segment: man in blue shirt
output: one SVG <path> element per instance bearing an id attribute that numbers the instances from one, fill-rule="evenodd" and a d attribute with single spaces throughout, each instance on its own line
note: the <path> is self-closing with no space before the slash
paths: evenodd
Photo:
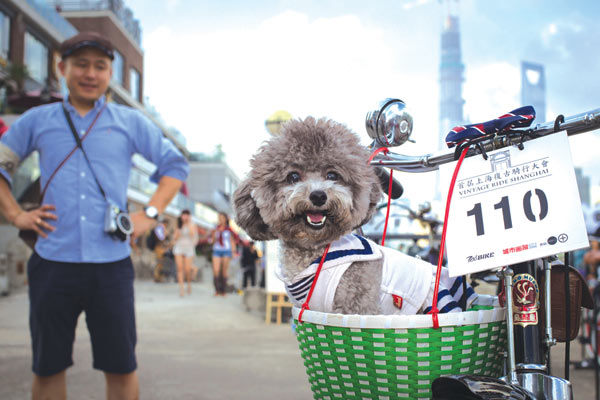
<path id="1" fill-rule="evenodd" d="M 3 136 L 0 143 L 0 209 L 6 218 L 18 229 L 34 229 L 38 234 L 38 239 L 28 265 L 30 308 L 30 328 L 32 341 L 34 378 L 32 388 L 32 399 L 60 399 L 66 397 L 66 370 L 72 363 L 72 351 L 78 315 L 84 310 L 92 344 L 94 367 L 105 372 L 108 399 L 136 399 L 139 393 L 135 354 L 136 335 L 133 294 L 133 268 L 129 257 L 130 247 L 128 242 L 114 237 L 104 230 L 108 203 L 127 210 L 127 191 L 132 155 L 137 152 L 158 166 L 151 179 L 159 184 L 146 209 L 132 213 L 133 240 L 156 225 L 157 218 L 177 193 L 189 170 L 186 160 L 170 141 L 164 138 L 160 130 L 138 111 L 113 103 L 107 103 L 105 97 L 112 73 L 113 46 L 95 33 L 83 32 L 64 42 L 60 49 L 62 57 L 59 67 L 66 80 L 70 95 L 65 101 L 34 108 L 22 115 Z M 75 147 L 76 143 L 66 117 L 67 112 L 80 139 L 86 155 L 78 148 L 55 174 L 47 188 L 41 208 L 25 212 L 11 194 L 10 187 L 16 166 L 32 152 L 38 150 L 43 188 L 57 167 Z"/>

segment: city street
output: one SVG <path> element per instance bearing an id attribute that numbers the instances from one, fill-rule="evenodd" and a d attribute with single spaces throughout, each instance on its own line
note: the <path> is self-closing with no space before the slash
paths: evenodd
<path id="1" fill-rule="evenodd" d="M 266 399 L 308 399 L 312 397 L 296 341 L 289 324 L 265 325 L 263 313 L 245 311 L 241 296 L 235 294 L 222 298 L 214 298 L 206 277 L 203 283 L 195 283 L 191 297 L 179 298 L 175 283 L 136 282 L 136 298 L 138 337 L 138 356 L 141 399 Z M 30 342 L 28 328 L 28 302 L 26 290 L 22 290 L 0 299 L 0 400 L 20 400 L 29 398 L 30 376 Z M 91 354 L 89 337 L 83 315 L 78 324 L 74 356 L 75 365 L 68 370 L 68 398 L 73 399 L 104 399 L 104 383 L 102 374 L 91 369 Z M 570 370 L 576 400 L 594 400 L 594 380 L 592 370 Z M 561 347 L 553 352 L 554 372 L 562 376 L 563 351 Z M 571 351 L 574 361 L 580 357 L 579 345 L 574 341 Z"/>
<path id="2" fill-rule="evenodd" d="M 137 281 L 136 286 L 136 302 L 138 337 L 137 351 L 141 392 L 140 399 L 206 399 L 215 400 L 246 399 L 308 399 L 312 397 L 297 344 L 289 323 L 279 325 L 265 325 L 264 314 L 247 313 L 238 294 L 215 298 L 211 287 L 204 283 L 195 283 L 191 296 L 179 298 L 177 286 L 173 283 L 158 284 L 150 281 Z M 26 290 L 0 298 L 0 400 L 21 400 L 29 398 L 31 356 L 28 326 L 28 300 Z M 103 374 L 92 369 L 91 348 L 84 315 L 79 319 L 74 355 L 74 365 L 67 372 L 68 399 L 105 399 Z"/>

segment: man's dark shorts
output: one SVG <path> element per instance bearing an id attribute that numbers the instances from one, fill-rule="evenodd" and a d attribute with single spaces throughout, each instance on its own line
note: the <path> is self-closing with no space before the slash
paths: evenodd
<path id="1" fill-rule="evenodd" d="M 40 376 L 49 376 L 61 372 L 73 364 L 72 356 L 77 320 L 83 310 L 86 315 L 86 321 L 91 340 L 93 355 L 93 367 L 108 373 L 123 374 L 133 372 L 137 366 L 135 355 L 136 333 L 133 284 L 134 272 L 130 258 L 110 263 L 97 264 L 91 263 L 66 263 L 46 260 L 34 253 L 28 263 L 28 272 L 30 307 L 30 327 L 33 355 L 33 372 Z"/>

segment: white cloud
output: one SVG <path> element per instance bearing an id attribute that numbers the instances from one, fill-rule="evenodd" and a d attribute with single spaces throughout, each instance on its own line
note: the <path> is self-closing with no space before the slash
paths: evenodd
<path id="1" fill-rule="evenodd" d="M 576 55 L 578 52 L 573 43 L 574 40 L 582 40 L 578 36 L 584 32 L 584 27 L 580 24 L 576 22 L 566 20 L 557 23 L 553 22 L 546 25 L 542 30 L 540 35 L 543 47 L 557 54 L 563 61 L 571 61 L 573 58 L 573 52 L 574 50 Z"/>
<path id="2" fill-rule="evenodd" d="M 167 11 L 172 12 L 176 10 L 176 9 L 180 4 L 180 0 L 167 0 L 166 3 L 166 7 Z"/>
<path id="3" fill-rule="evenodd" d="M 409 10 L 420 6 L 425 5 L 431 2 L 433 0 L 405 0 L 402 5 L 402 6 L 405 10 Z"/>
<path id="4" fill-rule="evenodd" d="M 394 54 L 402 54 L 401 44 L 385 36 L 381 29 L 364 25 L 357 16 L 310 19 L 303 13 L 288 11 L 266 20 L 254 28 L 241 28 L 202 33 L 177 32 L 175 27 L 162 27 L 150 33 L 145 42 L 145 78 L 147 95 L 168 123 L 178 128 L 187 137 L 189 150 L 210 152 L 216 144 L 222 143 L 229 163 L 240 176 L 247 171 L 249 158 L 268 136 L 263 121 L 276 110 L 286 110 L 296 117 L 326 116 L 346 124 L 368 142 L 364 127 L 364 116 L 376 102 L 386 97 L 397 96 L 405 100 L 414 111 L 417 146 L 413 145 L 410 151 L 422 153 L 432 152 L 430 141 L 437 139 L 437 76 L 404 75 L 395 67 L 399 62 Z"/>
<path id="5" fill-rule="evenodd" d="M 464 86 L 463 95 L 466 100 L 465 107 L 465 116 L 469 117 L 471 123 L 483 122 L 497 117 L 520 106 L 520 72 L 517 66 L 504 62 L 499 62 L 476 66 L 469 66 L 466 71 L 466 80 Z"/>

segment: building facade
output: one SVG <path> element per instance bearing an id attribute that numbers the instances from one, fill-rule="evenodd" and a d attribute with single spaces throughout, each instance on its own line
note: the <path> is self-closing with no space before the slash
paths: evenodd
<path id="1" fill-rule="evenodd" d="M 441 37 L 440 82 L 440 94 L 438 150 L 446 149 L 445 139 L 449 131 L 456 126 L 464 124 L 465 120 L 463 112 L 464 101 L 462 91 L 464 80 L 464 66 L 462 58 L 458 10 L 458 0 L 443 0 L 444 14 L 444 22 Z M 440 179 L 439 172 L 436 172 L 436 176 L 434 200 L 441 201 L 442 196 L 440 192 Z"/>
<path id="2" fill-rule="evenodd" d="M 438 142 L 439 149 L 446 148 L 445 143 L 445 138 L 448 132 L 454 127 L 464 123 L 463 107 L 465 102 L 462 95 L 462 86 L 464 82 L 464 65 L 462 61 L 459 24 L 459 19 L 457 14 L 453 14 L 449 8 L 446 13 L 441 39 L 440 82 L 440 118 L 439 122 L 440 134 Z"/>
<path id="3" fill-rule="evenodd" d="M 113 82 L 125 89 L 136 102 L 143 103 L 143 51 L 141 47 L 141 29 L 138 21 L 134 19 L 131 10 L 125 6 L 122 0 L 75 1 L 53 0 L 52 2 L 61 15 L 79 31 L 94 31 L 109 39 L 115 48 L 115 59 L 113 63 Z"/>
<path id="4" fill-rule="evenodd" d="M 591 186 L 590 177 L 584 175 L 582 168 L 575 167 L 575 175 L 581 201 L 581 203 L 588 206 L 593 205 L 591 198 Z"/>
<path id="5" fill-rule="evenodd" d="M 240 180 L 230 167 L 224 161 L 197 161 L 190 163 L 190 174 L 188 178 L 188 185 L 190 198 L 196 202 L 208 205 L 218 211 L 226 213 L 231 216 L 233 212 L 232 203 L 233 193 L 239 184 Z"/>
<path id="6" fill-rule="evenodd" d="M 546 95 L 545 72 L 543 65 L 524 61 L 521 64 L 521 105 L 532 105 L 536 112 L 536 121 L 541 122 L 546 122 Z"/>
<path id="7" fill-rule="evenodd" d="M 60 91 L 60 86 L 57 65 L 60 60 L 60 55 L 57 50 L 60 43 L 77 32 L 77 29 L 56 13 L 50 5 L 32 0 L 4 0 L 0 5 L 0 68 L 2 69 L 1 78 L 6 79 L 12 76 L 17 80 L 18 87 L 13 88 L 12 92 L 39 90 L 46 88 L 51 91 Z M 27 69 L 28 75 L 21 82 L 18 78 L 24 76 L 23 67 Z M 3 87 L 2 97 L 7 95 L 8 87 Z"/>

